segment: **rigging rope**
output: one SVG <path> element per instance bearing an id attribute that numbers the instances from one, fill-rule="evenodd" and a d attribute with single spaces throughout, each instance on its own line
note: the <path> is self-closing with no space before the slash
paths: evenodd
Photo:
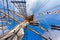
<path id="1" fill-rule="evenodd" d="M 3 2 L 3 6 L 5 9 L 4 4 L 4 0 L 2 0 Z M 3 21 L 2 23 L 2 29 L 3 29 Z M 4 34 L 4 30 L 1 31 L 3 32 L 3 36 Z M 5 10 L 4 9 L 4 11 L 5 11 Z M 3 18 L 2 17 L 2 19 L 3 19 Z"/>

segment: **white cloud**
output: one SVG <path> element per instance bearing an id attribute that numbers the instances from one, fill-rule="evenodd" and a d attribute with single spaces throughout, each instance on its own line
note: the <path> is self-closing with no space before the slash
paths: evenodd
<path id="1" fill-rule="evenodd" d="M 28 14 L 26 15 L 32 15 L 33 14 L 31 10 L 37 1 L 38 0 L 26 0 L 27 2 L 27 12 Z"/>
<path id="2" fill-rule="evenodd" d="M 53 40 L 60 40 L 60 31 L 56 30 L 52 30 L 50 29 L 48 33 L 47 31 L 44 35 L 47 37 L 49 37 Z"/>

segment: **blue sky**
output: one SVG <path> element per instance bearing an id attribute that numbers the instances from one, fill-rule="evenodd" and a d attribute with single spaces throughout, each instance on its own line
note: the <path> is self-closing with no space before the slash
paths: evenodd
<path id="1" fill-rule="evenodd" d="M 53 37 L 51 38 L 54 40 L 56 40 L 57 39 L 56 37 L 58 37 L 58 39 L 58 40 L 59 40 L 60 35 L 59 37 L 58 35 L 56 34 L 59 34 L 60 32 L 58 31 L 56 31 L 52 30 L 51 32 L 50 25 L 52 24 L 59 25 L 60 27 L 60 14 L 56 14 L 46 15 L 40 16 L 39 14 L 40 12 L 44 12 L 51 11 L 60 10 L 60 0 L 42 0 L 44 1 L 40 0 L 26 0 L 27 4 L 26 7 L 27 5 L 27 14 L 28 16 L 34 14 L 35 14 L 35 19 L 45 18 L 43 19 L 45 20 L 38 20 L 41 22 L 40 26 L 42 26 L 47 29 L 49 30 L 49 32 L 45 32 L 40 29 L 36 27 L 28 26 L 31 28 L 39 32 L 40 33 L 45 35 L 46 37 L 46 33 L 47 35 L 48 33 L 49 37 Z M 28 32 L 24 32 L 26 33 L 24 34 L 28 36 L 28 40 L 38 40 L 42 40 L 41 37 L 40 37 L 28 30 L 26 31 Z M 12 10 L 15 9 L 14 11 L 18 11 L 17 10 L 15 7 L 13 8 L 13 5 L 10 1 L 12 0 L 9 0 L 9 9 L 12 9 Z M 2 0 L 0 0 L 0 8 L 3 8 L 4 8 L 2 2 Z M 15 27 L 13 26 L 18 25 L 13 21 L 11 25 L 9 26 L 13 25 L 11 26 Z M 54 36 L 51 36 L 49 35 L 54 35 L 53 34 L 54 32 L 55 34 L 54 33 L 56 39 L 55 39 L 54 38 Z M 21 18 L 17 17 L 18 18 L 15 17 L 16 15 L 14 17 L 19 20 Z M 6 7 L 6 2 L 4 2 L 5 4 L 5 9 Z M 26 38 L 25 35 L 24 37 L 23 40 L 26 40 L 24 38 Z M 14 15 L 9 14 L 12 16 Z M 10 29 L 12 27 L 8 28 Z M 4 1 L 5 1 L 6 0 L 4 0 Z M 3 9 L 0 9 L 1 10 Z M 7 12 L 6 11 L 6 13 L 7 13 Z M 26 30 L 26 29 L 25 28 L 25 30 Z M 51 34 L 49 34 L 49 33 L 50 33 Z M 36 39 L 34 39 L 34 38 L 35 38 Z"/>

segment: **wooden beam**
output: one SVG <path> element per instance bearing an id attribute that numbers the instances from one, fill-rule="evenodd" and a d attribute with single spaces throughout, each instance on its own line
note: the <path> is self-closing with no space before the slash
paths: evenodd
<path id="1" fill-rule="evenodd" d="M 17 20 L 11 16 L 7 14 L 2 11 L 0 11 L 0 12 L 13 20 L 19 23 L 18 20 Z"/>

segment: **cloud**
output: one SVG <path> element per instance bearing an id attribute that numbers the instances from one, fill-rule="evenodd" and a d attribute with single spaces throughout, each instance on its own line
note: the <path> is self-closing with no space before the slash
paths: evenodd
<path id="1" fill-rule="evenodd" d="M 44 33 L 44 35 L 48 38 L 49 37 L 53 40 L 60 40 L 60 31 L 56 30 L 51 30 L 50 28 L 49 32 Z"/>
<path id="2" fill-rule="evenodd" d="M 31 10 L 37 1 L 38 0 L 26 0 L 27 2 L 27 12 L 28 14 L 26 15 L 32 15 L 33 14 L 32 10 Z"/>

